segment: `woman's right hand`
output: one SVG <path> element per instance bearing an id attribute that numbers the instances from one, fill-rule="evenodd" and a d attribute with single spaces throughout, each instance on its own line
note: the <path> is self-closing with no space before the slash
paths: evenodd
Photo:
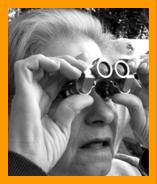
<path id="1" fill-rule="evenodd" d="M 63 154 L 65 150 L 70 136 L 71 124 L 75 116 L 84 108 L 92 104 L 93 98 L 87 95 L 74 95 L 62 100 L 56 98 L 65 82 L 68 80 L 78 79 L 83 71 L 86 69 L 85 64 L 81 61 L 76 59 L 71 56 L 55 57 L 48 57 L 40 54 L 38 55 L 34 55 L 22 60 L 16 61 L 14 70 L 15 82 L 15 95 L 12 102 L 11 113 L 9 119 L 9 150 L 20 154 L 34 163 L 47 172 L 53 167 Z"/>

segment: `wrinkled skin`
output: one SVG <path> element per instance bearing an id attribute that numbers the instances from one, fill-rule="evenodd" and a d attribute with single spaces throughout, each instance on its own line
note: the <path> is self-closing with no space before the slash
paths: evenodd
<path id="1" fill-rule="evenodd" d="M 59 39 L 48 45 L 40 55 L 35 55 L 25 59 L 16 62 L 15 67 L 15 73 L 16 93 L 12 105 L 12 109 L 9 121 L 9 150 L 16 152 L 24 156 L 36 164 L 51 175 L 106 175 L 112 167 L 112 160 L 122 138 L 122 133 L 127 121 L 127 108 L 130 114 L 132 127 L 138 133 L 141 138 L 147 139 L 146 131 L 147 123 L 146 111 L 140 98 L 142 93 L 147 96 L 147 90 L 142 88 L 136 96 L 132 94 L 124 95 L 118 94 L 106 102 L 93 90 L 90 95 L 74 95 L 67 98 L 63 99 L 58 95 L 61 88 L 68 80 L 74 80 L 79 78 L 81 74 L 93 60 L 103 56 L 102 52 L 95 42 L 87 38 L 80 39 L 79 37 L 72 40 L 67 38 Z M 106 146 L 102 145 L 101 141 L 107 141 Z M 92 141 L 92 144 L 88 145 L 86 144 Z M 113 64 L 113 60 L 109 61 Z"/>

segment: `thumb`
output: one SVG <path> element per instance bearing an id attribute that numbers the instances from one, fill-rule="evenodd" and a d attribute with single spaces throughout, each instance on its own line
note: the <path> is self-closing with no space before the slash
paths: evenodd
<path id="1" fill-rule="evenodd" d="M 56 122 L 63 132 L 68 129 L 70 132 L 71 124 L 72 122 L 75 117 L 80 111 L 88 106 L 90 106 L 93 102 L 93 98 L 91 96 L 87 95 L 86 95 L 80 94 L 82 95 L 74 95 L 67 98 L 63 101 L 61 103 L 58 107 L 56 111 L 55 118 L 55 120 Z"/>
<path id="2" fill-rule="evenodd" d="M 128 109 L 131 117 L 130 124 L 135 134 L 139 140 L 142 144 L 147 145 L 148 143 L 148 118 L 146 113 L 143 107 L 143 105 L 140 99 L 134 95 L 130 94 L 115 94 L 113 98 L 113 102 L 126 106 Z"/>

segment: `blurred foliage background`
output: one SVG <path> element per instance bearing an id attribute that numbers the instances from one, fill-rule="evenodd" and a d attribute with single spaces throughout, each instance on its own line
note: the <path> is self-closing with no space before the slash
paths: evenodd
<path id="1" fill-rule="evenodd" d="M 86 11 L 89 12 L 97 17 L 102 21 L 109 31 L 113 34 L 118 38 L 124 37 L 122 38 L 137 39 L 148 39 L 149 25 L 149 9 L 147 8 L 81 8 L 82 11 Z M 33 10 L 29 8 L 9 8 L 8 16 L 10 21 L 15 17 L 25 12 Z"/>

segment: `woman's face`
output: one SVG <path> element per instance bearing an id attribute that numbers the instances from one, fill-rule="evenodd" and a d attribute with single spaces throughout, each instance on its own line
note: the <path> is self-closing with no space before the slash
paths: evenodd
<path id="1" fill-rule="evenodd" d="M 50 171 L 50 175 L 106 175 L 109 171 L 111 167 L 112 161 L 116 147 L 120 139 L 121 135 L 121 131 L 123 126 L 122 122 L 124 122 L 124 108 L 117 105 L 112 102 L 112 100 L 105 101 L 93 90 L 91 94 L 95 102 L 89 107 L 83 110 L 77 115 L 73 121 L 71 129 L 71 134 L 69 142 L 65 152 L 54 168 Z M 52 57 L 70 55 L 87 63 L 91 64 L 95 59 L 103 57 L 99 47 L 95 42 L 90 39 L 86 38 L 71 39 L 60 38 L 48 46 L 43 54 Z"/>

